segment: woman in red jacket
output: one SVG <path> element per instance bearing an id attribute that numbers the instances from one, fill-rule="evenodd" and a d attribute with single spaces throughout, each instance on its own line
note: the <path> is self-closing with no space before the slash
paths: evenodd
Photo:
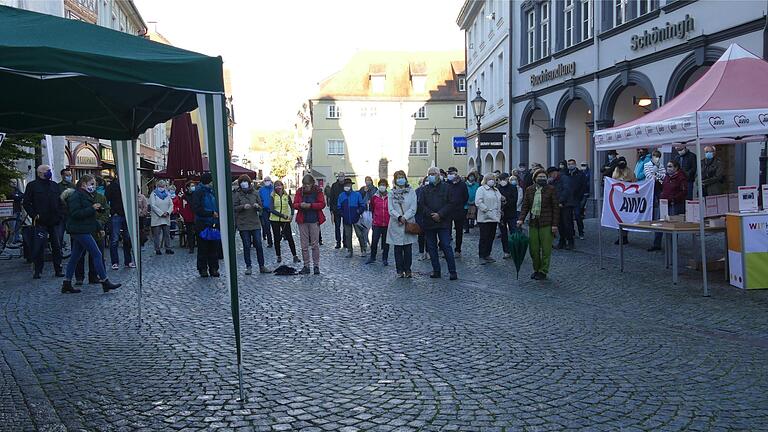
<path id="1" fill-rule="evenodd" d="M 195 214 L 192 205 L 192 200 L 196 186 L 194 181 L 187 181 L 184 192 L 181 198 L 180 206 L 178 212 L 184 222 L 184 226 L 187 242 L 187 246 L 189 249 L 189 253 L 194 253 L 196 241 L 195 226 Z"/>
<path id="2" fill-rule="evenodd" d="M 670 215 L 685 214 L 685 204 L 688 194 L 688 180 L 684 171 L 680 170 L 680 163 L 676 160 L 672 160 L 666 164 L 667 174 L 662 184 L 662 190 L 660 198 L 668 200 L 670 212 Z"/>
<path id="3" fill-rule="evenodd" d="M 320 275 L 319 263 L 320 259 L 319 244 L 320 225 L 326 220 L 323 211 L 325 207 L 325 198 L 323 192 L 315 183 L 315 179 L 312 175 L 308 174 L 303 177 L 302 182 L 303 187 L 299 188 L 294 198 L 293 207 L 297 212 L 296 217 L 296 221 L 299 227 L 301 247 L 304 265 L 299 274 L 310 274 L 309 266 L 310 258 L 309 249 L 312 248 L 312 254 L 313 270 L 315 275 Z"/>
<path id="4" fill-rule="evenodd" d="M 382 261 L 384 266 L 388 266 L 388 261 L 389 245 L 386 241 L 389 222 L 388 197 L 388 181 L 385 179 L 380 179 L 378 183 L 378 189 L 371 199 L 369 204 L 372 214 L 373 238 L 371 244 L 370 256 L 366 264 L 374 263 L 376 259 L 378 244 L 380 242 L 382 246 Z"/>

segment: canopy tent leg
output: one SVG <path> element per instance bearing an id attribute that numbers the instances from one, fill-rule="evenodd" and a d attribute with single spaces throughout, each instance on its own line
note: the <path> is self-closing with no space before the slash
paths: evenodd
<path id="1" fill-rule="evenodd" d="M 704 297 L 710 297 L 709 291 L 707 273 L 707 262 L 705 238 L 705 203 L 703 194 L 701 153 L 701 143 L 697 128 L 697 136 L 696 140 L 697 150 L 697 166 L 699 205 L 699 227 L 703 283 Z"/>

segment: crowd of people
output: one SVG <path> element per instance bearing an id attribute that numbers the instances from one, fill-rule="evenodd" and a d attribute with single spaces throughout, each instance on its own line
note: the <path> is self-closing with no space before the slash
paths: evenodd
<path id="1" fill-rule="evenodd" d="M 299 274 L 320 274 L 321 225 L 326 222 L 326 208 L 334 228 L 335 248 L 354 258 L 353 235 L 366 264 L 389 266 L 392 249 L 397 277 L 413 278 L 412 259 L 431 260 L 431 278 L 441 278 L 445 269 L 450 280 L 458 279 L 456 260 L 462 256 L 463 236 L 475 228 L 479 229 L 478 256 L 481 264 L 494 264 L 493 251 L 495 241 L 499 238 L 504 260 L 512 257 L 507 237 L 527 223 L 534 280 L 547 279 L 552 249 L 575 249 L 575 238 L 584 239 L 584 220 L 588 199 L 593 192 L 593 174 L 587 163 L 570 159 L 548 168 L 522 163 L 510 173 L 495 172 L 481 175 L 473 171 L 462 177 L 454 166 L 446 171 L 433 167 L 413 185 L 404 171 L 396 171 L 391 179 L 366 177 L 363 187 L 356 188 L 353 179 L 340 172 L 335 182 L 321 189 L 313 175 L 305 175 L 296 193 L 268 177 L 259 182 L 244 174 L 232 184 L 234 222 L 242 243 L 246 276 L 253 273 L 251 250 L 255 248 L 258 273 L 272 273 L 265 260 L 265 248 L 273 248 L 277 266 L 283 263 L 285 241 L 291 254 L 284 262 L 302 265 Z M 60 171 L 62 182 L 54 183 L 50 167 L 41 165 L 23 193 L 15 181 L 12 196 L 18 207 L 23 206 L 32 221 L 30 244 L 34 279 L 41 279 L 46 255 L 50 252 L 55 277 L 63 278 L 61 293 L 78 293 L 85 282 L 85 265 L 88 264 L 88 284 L 101 284 L 105 293 L 121 286 L 108 280 L 104 254 L 108 246 L 112 270 L 120 269 L 121 248 L 124 267 L 135 268 L 119 179 L 84 175 L 75 182 L 69 169 Z M 136 196 L 141 224 L 141 247 L 151 234 L 155 255 L 174 254 L 173 240 L 178 234 L 181 247 L 197 254 L 197 269 L 201 277 L 220 277 L 219 262 L 223 255 L 219 229 L 219 208 L 210 173 L 203 173 L 198 181 L 190 180 L 178 187 L 162 179 L 155 181 L 147 197 L 138 190 Z M 670 215 L 685 213 L 685 201 L 692 198 L 697 156 L 681 146 L 665 165 L 660 150 L 638 149 L 634 168 L 614 150 L 609 152 L 599 174 L 622 181 L 654 181 L 654 218 L 659 219 L 659 199 L 668 199 Z M 714 147 L 707 145 L 702 163 L 704 196 L 719 194 L 725 190 L 723 167 Z M 72 255 L 64 269 L 62 255 L 65 233 L 69 233 Z M 662 236 L 657 234 L 649 251 L 660 251 Z M 299 249 L 294 241 L 293 224 L 298 228 Z M 629 241 L 626 233 L 616 243 Z M 12 236 L 18 236 L 19 221 Z"/>

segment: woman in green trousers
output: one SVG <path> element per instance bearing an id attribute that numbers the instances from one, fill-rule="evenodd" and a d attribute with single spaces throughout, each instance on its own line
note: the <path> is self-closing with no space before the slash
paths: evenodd
<path id="1" fill-rule="evenodd" d="M 530 214 L 529 227 L 529 246 L 534 272 L 530 278 L 537 280 L 545 280 L 549 271 L 551 251 L 552 251 L 553 235 L 557 233 L 557 223 L 559 219 L 559 203 L 555 188 L 547 183 L 547 174 L 542 168 L 533 173 L 534 184 L 528 187 L 525 191 L 517 226 L 520 228 Z"/>

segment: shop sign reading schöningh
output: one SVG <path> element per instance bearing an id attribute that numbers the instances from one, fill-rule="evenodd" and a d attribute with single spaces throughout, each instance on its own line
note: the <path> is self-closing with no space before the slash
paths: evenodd
<path id="1" fill-rule="evenodd" d="M 558 64 L 557 68 L 553 70 L 544 69 L 540 73 L 531 75 L 531 86 L 536 86 L 558 78 L 575 75 L 575 69 L 576 63 L 572 62 L 570 63 L 562 64 Z"/>
<path id="2" fill-rule="evenodd" d="M 694 31 L 694 18 L 687 14 L 684 19 L 676 23 L 667 22 L 664 27 L 653 27 L 650 31 L 645 29 L 642 35 L 632 35 L 630 47 L 633 51 L 655 45 L 667 40 L 674 39 L 685 39 L 688 35 Z"/>

